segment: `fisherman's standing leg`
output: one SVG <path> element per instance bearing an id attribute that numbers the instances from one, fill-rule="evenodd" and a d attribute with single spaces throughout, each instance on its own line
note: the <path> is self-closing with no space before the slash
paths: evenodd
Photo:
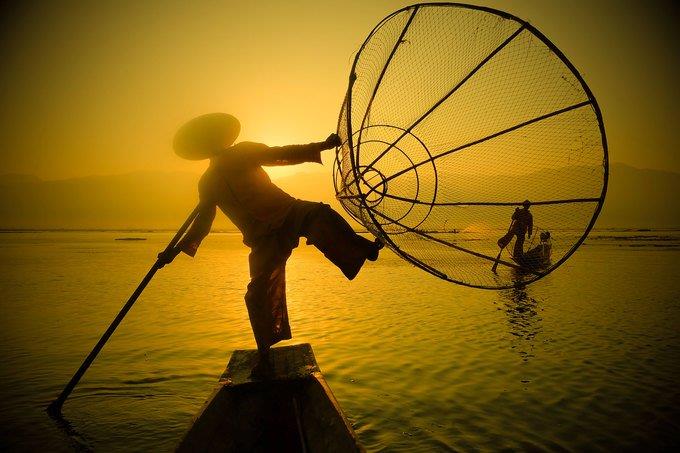
<path id="1" fill-rule="evenodd" d="M 253 246 L 249 258 L 251 280 L 248 287 L 245 299 L 251 324 L 261 359 L 259 365 L 268 365 L 268 353 L 270 346 L 282 340 L 291 338 L 291 334 L 286 304 L 285 267 L 286 261 L 291 251 L 284 246 L 275 234 L 258 240 Z"/>
<path id="2" fill-rule="evenodd" d="M 517 261 L 517 259 L 521 259 L 524 253 L 523 245 L 525 240 L 525 236 L 524 233 L 520 233 L 522 234 L 517 234 L 513 250 L 513 256 Z"/>

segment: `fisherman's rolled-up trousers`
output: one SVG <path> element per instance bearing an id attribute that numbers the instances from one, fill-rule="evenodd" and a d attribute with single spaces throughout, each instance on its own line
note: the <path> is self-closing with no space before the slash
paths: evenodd
<path id="1" fill-rule="evenodd" d="M 248 287 L 245 299 L 253 332 L 259 349 L 265 349 L 278 342 L 292 337 L 287 313 L 285 279 L 285 265 L 294 248 L 298 246 L 300 237 L 307 237 L 307 245 L 314 245 L 351 280 L 357 275 L 373 246 L 372 242 L 355 233 L 345 220 L 327 204 L 296 200 L 286 217 L 282 226 L 270 234 L 258 238 L 252 243 L 249 258 L 251 280 Z"/>

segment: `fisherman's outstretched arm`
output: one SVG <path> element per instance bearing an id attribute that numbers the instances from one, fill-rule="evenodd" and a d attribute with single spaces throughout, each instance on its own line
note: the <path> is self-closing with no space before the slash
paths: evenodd
<path id="1" fill-rule="evenodd" d="M 195 255 L 199 246 L 202 241 L 209 233 L 216 214 L 216 206 L 211 203 L 202 203 L 199 206 L 199 212 L 197 216 L 194 220 L 188 232 L 177 245 L 177 252 L 181 251 L 192 257 Z"/>
<path id="2" fill-rule="evenodd" d="M 210 232 L 211 226 L 216 214 L 216 204 L 201 202 L 199 205 L 199 211 L 191 226 L 186 234 L 174 248 L 164 250 L 158 254 L 158 258 L 157 265 L 161 268 L 172 262 L 179 253 L 183 252 L 193 257 L 196 253 L 199 246 L 204 237 Z"/>
<path id="3" fill-rule="evenodd" d="M 250 143 L 242 143 L 246 148 L 243 150 L 244 156 L 259 165 L 271 166 L 292 165 L 308 162 L 312 162 L 321 163 L 321 151 L 333 148 L 340 144 L 340 138 L 335 134 L 331 134 L 324 142 L 317 142 L 301 145 L 293 145 L 270 147 L 262 144 Z"/>

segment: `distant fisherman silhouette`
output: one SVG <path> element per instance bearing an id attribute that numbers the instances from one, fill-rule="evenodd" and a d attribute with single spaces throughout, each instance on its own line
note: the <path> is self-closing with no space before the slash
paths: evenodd
<path id="1" fill-rule="evenodd" d="M 188 232 L 173 251 L 159 255 L 163 264 L 170 263 L 180 251 L 194 257 L 203 238 L 209 233 L 218 206 L 242 233 L 244 244 L 252 249 L 249 256 L 250 278 L 245 298 L 251 324 L 260 354 L 261 366 L 266 368 L 269 346 L 291 337 L 286 301 L 285 274 L 286 262 L 302 236 L 307 237 L 307 244 L 314 245 L 351 280 L 356 276 L 366 259 L 375 261 L 383 244 L 377 240 L 373 242 L 355 233 L 347 222 L 328 205 L 295 199 L 273 184 L 262 166 L 291 165 L 307 162 L 321 163 L 320 152 L 340 145 L 340 138 L 332 133 L 324 142 L 276 147 L 250 142 L 233 143 L 240 132 L 240 122 L 230 114 L 214 113 L 194 118 L 179 129 L 173 143 L 176 153 L 183 158 L 194 160 L 209 158 L 211 163 L 199 182 L 200 211 Z"/>
<path id="2" fill-rule="evenodd" d="M 504 248 L 509 244 L 513 237 L 516 237 L 515 243 L 513 249 L 513 258 L 516 260 L 520 260 L 524 253 L 523 247 L 526 235 L 528 232 L 528 237 L 531 237 L 533 230 L 533 217 L 529 210 L 531 204 L 529 200 L 525 200 L 523 203 L 523 209 L 516 208 L 512 216 L 512 222 L 507 234 L 497 241 L 499 247 Z"/>

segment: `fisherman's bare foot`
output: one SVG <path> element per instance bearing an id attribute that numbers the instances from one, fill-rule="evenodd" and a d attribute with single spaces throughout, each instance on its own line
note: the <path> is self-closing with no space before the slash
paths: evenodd
<path id="1" fill-rule="evenodd" d="M 373 243 L 368 255 L 367 254 L 367 259 L 370 261 L 376 261 L 379 255 L 379 251 L 384 247 L 384 243 L 378 238 L 376 238 Z"/>

